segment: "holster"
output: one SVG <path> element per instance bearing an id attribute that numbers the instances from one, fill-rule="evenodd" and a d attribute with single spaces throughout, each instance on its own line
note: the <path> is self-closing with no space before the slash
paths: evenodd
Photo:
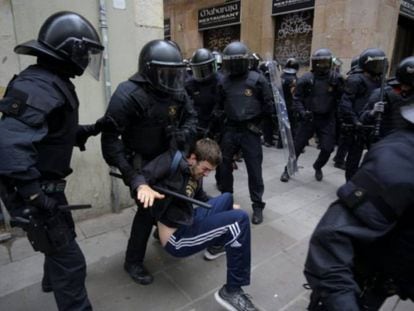
<path id="1" fill-rule="evenodd" d="M 22 228 L 27 232 L 27 236 L 34 250 L 39 251 L 47 255 L 57 252 L 69 244 L 74 238 L 73 229 L 69 227 L 63 212 L 58 211 L 54 215 L 47 217 L 43 215 L 34 215 L 29 217 L 31 223 Z"/>

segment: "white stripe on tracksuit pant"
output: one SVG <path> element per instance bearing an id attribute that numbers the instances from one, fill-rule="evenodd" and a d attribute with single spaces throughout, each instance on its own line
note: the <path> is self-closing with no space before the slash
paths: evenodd
<path id="1" fill-rule="evenodd" d="M 212 209 L 197 208 L 194 212 L 194 221 L 192 225 L 188 226 L 180 226 L 176 232 L 171 236 L 165 247 L 167 252 L 176 257 L 186 257 L 201 251 L 210 246 L 224 245 L 226 250 L 227 262 L 227 285 L 232 286 L 245 286 L 250 284 L 250 268 L 251 262 L 250 251 L 250 226 L 248 214 L 244 211 L 239 209 L 233 210 L 233 199 L 231 193 L 225 193 L 208 201 L 213 207 Z"/>

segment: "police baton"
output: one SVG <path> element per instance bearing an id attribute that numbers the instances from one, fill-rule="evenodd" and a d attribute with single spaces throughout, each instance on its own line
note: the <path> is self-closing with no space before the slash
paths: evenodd
<path id="1" fill-rule="evenodd" d="M 383 64 L 381 79 L 380 90 L 380 101 L 383 102 L 384 100 L 385 85 L 386 81 L 386 76 L 387 70 L 388 68 L 386 59 L 384 59 Z M 376 112 L 375 118 L 374 129 L 374 140 L 379 140 L 383 112 Z"/>
<path id="2" fill-rule="evenodd" d="M 88 209 L 92 207 L 90 204 L 79 204 L 75 205 L 60 205 L 59 204 L 58 209 L 62 211 L 77 210 L 84 209 Z"/>
<path id="3" fill-rule="evenodd" d="M 209 204 L 201 201 L 188 197 L 187 196 L 165 188 L 154 185 L 149 186 L 157 191 L 167 195 L 169 195 L 176 198 L 193 204 L 204 208 L 210 209 L 213 207 Z M 117 173 L 111 172 L 110 171 L 110 175 L 114 177 L 121 178 L 122 178 L 122 175 Z"/>

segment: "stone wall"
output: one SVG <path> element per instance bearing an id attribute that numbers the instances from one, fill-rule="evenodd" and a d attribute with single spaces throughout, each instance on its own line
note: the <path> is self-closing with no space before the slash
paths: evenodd
<path id="1" fill-rule="evenodd" d="M 339 57 L 344 61 L 344 68 L 348 68 L 353 57 L 360 54 L 365 48 L 376 47 L 383 49 L 386 53 L 388 57 L 391 57 L 396 33 L 400 2 L 397 0 L 315 0 L 314 32 L 312 43 L 312 52 L 321 47 L 328 47 Z"/>

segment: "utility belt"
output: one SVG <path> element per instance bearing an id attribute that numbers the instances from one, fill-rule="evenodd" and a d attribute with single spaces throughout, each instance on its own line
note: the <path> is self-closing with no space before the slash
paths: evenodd
<path id="1" fill-rule="evenodd" d="M 40 187 L 43 192 L 47 194 L 60 193 L 64 193 L 66 186 L 66 181 L 64 180 L 48 180 L 46 181 L 41 181 L 40 183 Z"/>
<path id="2" fill-rule="evenodd" d="M 351 123 L 342 123 L 341 126 L 341 133 L 344 135 L 348 136 L 355 135 L 361 137 L 368 138 L 372 136 L 374 130 L 374 126 L 372 125 L 363 125 L 357 126 Z"/>
<path id="3" fill-rule="evenodd" d="M 226 125 L 226 128 L 231 131 L 238 132 L 242 132 L 247 130 L 257 135 L 262 135 L 262 131 L 260 127 L 261 126 L 256 125 L 256 123 L 251 120 L 247 121 L 233 121 L 229 120 Z"/>

